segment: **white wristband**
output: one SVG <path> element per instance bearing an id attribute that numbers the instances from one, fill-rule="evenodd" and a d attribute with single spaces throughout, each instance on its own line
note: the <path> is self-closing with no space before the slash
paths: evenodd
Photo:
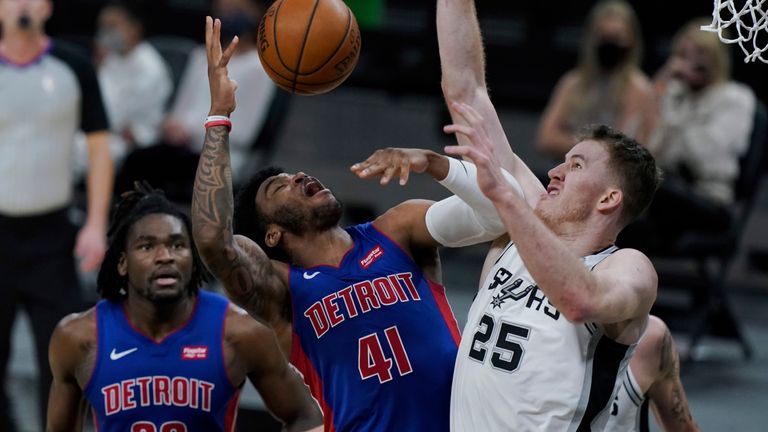
<path id="1" fill-rule="evenodd" d="M 218 115 L 211 115 L 206 117 L 205 123 L 207 123 L 213 121 L 231 121 L 231 120 L 228 116 Z"/>

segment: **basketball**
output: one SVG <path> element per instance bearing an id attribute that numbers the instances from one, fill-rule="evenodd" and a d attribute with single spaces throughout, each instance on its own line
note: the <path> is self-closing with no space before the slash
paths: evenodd
<path id="1" fill-rule="evenodd" d="M 361 45 L 360 33 L 354 15 L 342 0 L 276 0 L 267 11 L 260 23 L 258 30 L 258 44 L 261 62 L 266 72 L 275 83 L 284 90 L 301 95 L 315 95 L 325 93 L 337 87 L 350 75 L 358 61 Z"/>

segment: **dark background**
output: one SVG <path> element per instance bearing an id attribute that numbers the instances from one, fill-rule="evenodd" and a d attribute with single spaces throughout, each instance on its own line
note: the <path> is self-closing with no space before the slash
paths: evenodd
<path id="1" fill-rule="evenodd" d="M 546 1 L 480 0 L 477 5 L 485 38 L 488 69 L 488 83 L 496 103 L 503 107 L 541 109 L 559 77 L 576 63 L 581 29 L 589 9 L 597 2 L 588 0 Z M 395 94 L 420 94 L 439 95 L 439 63 L 434 20 L 435 2 L 422 0 L 385 0 L 379 25 L 363 27 L 363 48 L 358 66 L 346 85 L 382 89 Z M 650 76 L 659 68 L 668 54 L 672 37 L 691 18 L 712 16 L 712 1 L 700 0 L 662 1 L 658 0 L 629 1 L 636 10 L 642 26 L 645 49 L 643 68 Z M 148 36 L 169 34 L 183 36 L 202 42 L 203 19 L 209 11 L 210 0 L 134 0 L 143 4 Z M 48 27 L 50 33 L 88 47 L 93 35 L 97 13 L 105 0 L 58 0 L 54 2 L 55 11 Z M 741 50 L 734 44 L 733 49 L 735 79 L 749 84 L 761 100 L 768 100 L 768 65 L 761 63 L 744 64 Z"/>

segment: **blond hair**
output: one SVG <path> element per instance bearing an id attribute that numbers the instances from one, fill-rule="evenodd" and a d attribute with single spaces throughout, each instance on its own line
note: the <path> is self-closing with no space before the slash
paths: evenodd
<path id="1" fill-rule="evenodd" d="M 672 50 L 673 54 L 677 53 L 683 40 L 688 39 L 704 50 L 711 61 L 713 66 L 712 72 L 712 83 L 720 83 L 730 80 L 731 74 L 731 54 L 728 46 L 721 42 L 717 34 L 712 32 L 707 32 L 700 30 L 702 25 L 709 25 L 711 22 L 711 18 L 697 18 L 690 21 L 682 27 L 675 36 Z"/>
<path id="2" fill-rule="evenodd" d="M 623 0 L 605 0 L 596 4 L 590 11 L 587 23 L 587 27 L 581 41 L 579 60 L 576 69 L 577 82 L 576 91 L 572 93 L 567 105 L 571 112 L 582 112 L 592 109 L 583 95 L 599 81 L 605 79 L 601 74 L 601 69 L 598 63 L 596 48 L 598 33 L 597 28 L 600 21 L 608 17 L 617 17 L 623 19 L 630 28 L 632 34 L 633 42 L 628 54 L 621 64 L 611 73 L 615 78 L 612 83 L 614 87 L 611 92 L 612 98 L 607 102 L 618 106 L 622 97 L 630 83 L 632 73 L 638 70 L 642 53 L 642 38 L 639 21 L 635 12 L 631 5 Z"/>

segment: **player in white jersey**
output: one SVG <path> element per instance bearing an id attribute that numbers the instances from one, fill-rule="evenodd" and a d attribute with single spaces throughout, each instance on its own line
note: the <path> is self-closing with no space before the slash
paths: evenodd
<path id="1" fill-rule="evenodd" d="M 636 347 L 628 368 L 617 380 L 615 396 L 606 428 L 607 432 L 648 432 L 648 410 L 649 402 L 658 424 L 666 432 L 698 432 L 699 428 L 692 416 L 679 375 L 679 357 L 669 330 L 663 321 L 652 315 L 649 320 L 648 328 Z"/>
<path id="2" fill-rule="evenodd" d="M 487 201 L 480 203 L 483 194 L 491 200 L 490 213 L 497 214 L 511 240 L 497 241 L 488 256 L 479 293 L 471 308 L 457 360 L 452 397 L 451 428 L 455 431 L 599 430 L 604 427 L 613 397 L 614 384 L 633 346 L 643 333 L 656 292 L 657 277 L 650 260 L 637 250 L 619 249 L 608 255 L 619 231 L 647 207 L 660 180 L 652 156 L 633 140 L 606 127 L 592 128 L 567 155 L 565 162 L 550 171 L 551 182 L 546 189 L 510 148 L 486 88 L 481 38 L 473 0 L 437 0 L 437 23 L 444 90 L 455 124 L 445 128 L 446 132 L 456 133 L 462 146 L 445 148 L 449 153 L 474 159 L 478 167 L 451 160 L 447 172 L 432 166 L 440 159 L 429 153 L 394 149 L 383 150 L 352 169 L 362 177 L 381 175 L 384 184 L 399 172 L 403 183 L 409 171 L 430 173 L 486 219 L 449 211 L 455 203 L 449 199 L 431 206 L 425 222 L 432 236 L 446 246 L 459 246 L 493 238 L 495 223 L 488 222 Z M 518 182 L 523 194 L 503 179 L 499 164 L 504 166 Z M 600 262 L 588 269 L 583 258 Z M 474 233 L 467 237 L 443 234 Z"/>

